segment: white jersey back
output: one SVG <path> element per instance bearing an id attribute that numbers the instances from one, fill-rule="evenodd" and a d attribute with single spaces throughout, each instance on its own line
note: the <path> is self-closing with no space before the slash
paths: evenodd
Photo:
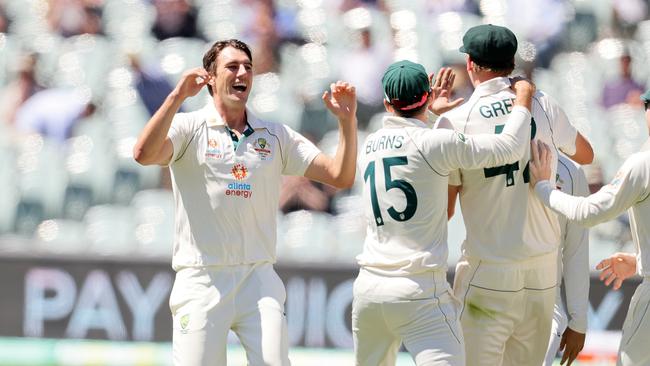
<path id="1" fill-rule="evenodd" d="M 436 269 L 447 269 L 447 188 L 449 171 L 462 166 L 467 167 L 485 166 L 515 159 L 527 150 L 530 114 L 524 107 L 516 107 L 512 119 L 503 135 L 488 135 L 469 138 L 452 130 L 432 130 L 419 120 L 396 117 L 385 117 L 383 128 L 367 137 L 359 158 L 360 168 L 365 181 L 363 199 L 368 226 L 363 252 L 356 258 L 362 267 L 380 274 L 401 276 Z"/>
<path id="2" fill-rule="evenodd" d="M 472 170 L 460 170 L 451 174 L 449 184 L 462 186 L 460 193 L 460 204 L 466 228 L 467 236 L 463 244 L 463 255 L 495 262 L 510 262 L 548 253 L 557 249 L 560 236 L 560 228 L 556 215 L 542 204 L 536 196 L 530 192 L 528 166 L 530 152 L 528 148 L 523 158 L 507 164 Z M 442 115 L 436 123 L 440 126 L 451 124 L 456 131 L 471 135 L 482 133 L 500 133 L 512 109 L 514 96 L 509 79 L 504 77 L 489 80 L 479 85 L 469 100 L 461 106 Z M 564 112 L 543 93 L 538 92 L 533 99 L 531 137 L 542 141 L 551 146 L 553 154 L 553 177 L 557 168 L 558 149 L 572 156 L 575 152 L 576 130 L 569 122 Z"/>

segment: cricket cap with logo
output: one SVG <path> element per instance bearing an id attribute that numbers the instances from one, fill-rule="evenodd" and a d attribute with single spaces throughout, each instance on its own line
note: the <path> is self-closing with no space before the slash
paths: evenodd
<path id="1" fill-rule="evenodd" d="M 478 65 L 489 67 L 501 67 L 514 66 L 513 61 L 518 45 L 516 37 L 512 31 L 505 27 L 489 24 L 483 24 L 469 29 L 463 37 L 463 44 L 459 49 L 460 52 L 467 53 Z"/>
<path id="2" fill-rule="evenodd" d="M 389 66 L 382 77 L 382 84 L 384 92 L 385 100 L 396 109 L 402 111 L 407 111 L 419 108 L 426 103 L 428 97 L 431 90 L 430 81 L 425 69 L 422 65 L 407 60 L 403 60 L 394 63 Z"/>

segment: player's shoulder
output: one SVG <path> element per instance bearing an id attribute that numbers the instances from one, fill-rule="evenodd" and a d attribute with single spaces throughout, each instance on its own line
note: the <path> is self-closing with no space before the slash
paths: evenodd
<path id="1" fill-rule="evenodd" d="M 625 161 L 623 165 L 623 168 L 636 171 L 650 176 L 650 150 L 643 150 L 630 155 Z"/>
<path id="2" fill-rule="evenodd" d="M 561 154 L 558 154 L 558 162 L 559 160 L 558 170 L 561 167 L 572 173 L 578 171 L 582 169 L 581 165 L 572 160 L 568 157 L 563 154 L 559 153 Z"/>
<path id="3" fill-rule="evenodd" d="M 248 110 L 247 111 L 247 119 L 249 124 L 254 130 L 259 131 L 259 130 L 266 131 L 270 134 L 275 136 L 280 139 L 284 139 L 296 134 L 298 133 L 288 125 L 281 123 L 262 118 Z"/>

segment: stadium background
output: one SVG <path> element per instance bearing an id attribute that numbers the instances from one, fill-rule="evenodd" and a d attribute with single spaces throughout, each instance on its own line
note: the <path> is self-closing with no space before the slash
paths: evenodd
<path id="1" fill-rule="evenodd" d="M 446 64 L 457 68 L 455 95 L 467 97 L 472 92 L 464 70 L 464 56 L 457 51 L 464 30 L 481 23 L 508 25 L 519 38 L 518 72 L 531 76 L 540 88 L 555 97 L 574 123 L 591 141 L 596 152 L 595 162 L 586 169 L 592 191 L 611 179 L 620 163 L 648 138 L 638 96 L 648 84 L 648 58 L 650 54 L 650 25 L 646 0 L 167 0 L 0 0 L 0 294 L 0 365 L 121 365 L 170 364 L 171 327 L 167 302 L 174 274 L 169 268 L 174 208 L 166 169 L 139 167 L 130 156 L 137 134 L 186 68 L 200 66 L 203 53 L 214 40 L 237 37 L 253 47 L 255 79 L 249 106 L 262 117 L 289 125 L 312 139 L 325 151 L 333 151 L 337 142 L 336 123 L 321 104 L 320 95 L 333 79 L 353 82 L 358 89 L 360 138 L 379 127 L 382 112 L 380 75 L 391 61 L 407 58 L 424 64 L 431 72 Z M 335 191 L 299 178 L 286 178 L 282 189 L 278 236 L 278 270 L 286 285 L 292 361 L 296 365 L 352 364 L 349 311 L 356 256 L 365 234 L 360 199 L 360 175 L 352 190 Z M 619 293 L 606 289 L 593 277 L 591 294 L 590 327 L 580 364 L 613 364 L 625 310 L 637 281 L 629 282 Z M 591 230 L 591 264 L 618 250 L 632 250 L 627 215 Z M 450 268 L 456 263 L 464 231 L 459 214 L 449 223 Z M 233 336 L 228 364 L 245 364 L 243 353 Z M 206 91 L 185 103 L 184 110 L 200 108 L 207 99 Z M 413 364 L 403 353 L 399 365 Z"/>

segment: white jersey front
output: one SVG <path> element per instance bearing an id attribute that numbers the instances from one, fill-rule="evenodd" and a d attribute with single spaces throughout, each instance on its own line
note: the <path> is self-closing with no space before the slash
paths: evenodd
<path id="1" fill-rule="evenodd" d="M 464 169 L 450 174 L 449 185 L 462 186 L 460 193 L 460 202 L 467 233 L 462 249 L 463 255 L 493 262 L 513 262 L 555 251 L 559 243 L 560 229 L 556 215 L 542 204 L 529 190 L 528 162 L 531 156 L 528 149 L 521 159 L 480 169 Z M 499 133 L 512 110 L 514 95 L 508 78 L 501 77 L 489 80 L 479 85 L 466 103 L 442 115 L 437 122 L 437 126 L 445 127 L 450 124 L 456 131 L 471 135 L 476 134 Z M 574 155 L 577 130 L 570 124 L 565 113 L 545 94 L 538 92 L 533 99 L 531 137 L 543 141 L 553 149 L 553 177 L 557 168 L 558 149 L 569 155 Z"/>
<path id="2" fill-rule="evenodd" d="M 501 136 L 495 134 L 467 137 L 451 130 L 432 130 L 419 120 L 396 117 L 386 117 L 380 130 L 368 136 L 363 145 L 359 160 L 360 167 L 365 181 L 363 196 L 368 227 L 363 251 L 357 258 L 361 267 L 378 274 L 400 276 L 438 269 L 445 270 L 447 263 L 447 185 L 449 172 L 460 167 L 467 168 L 502 164 L 522 156 L 528 148 L 530 112 L 522 107 L 515 107 Z"/>
<path id="3" fill-rule="evenodd" d="M 585 333 L 587 329 L 588 297 L 590 283 L 589 256 L 589 236 L 588 230 L 575 222 L 567 220 L 564 216 L 560 215 L 559 220 L 562 232 L 558 258 L 558 279 L 563 279 L 566 297 L 566 306 L 563 307 L 560 291 L 560 287 L 558 287 L 556 303 L 562 308 L 566 308 L 566 313 L 568 320 L 568 327 L 580 333 Z M 579 165 L 563 155 L 559 155 L 556 184 L 558 189 L 567 194 L 577 196 L 589 196 L 589 190 L 585 174 Z"/>
<path id="4" fill-rule="evenodd" d="M 170 165 L 175 203 L 175 231 L 172 266 L 176 270 L 185 267 L 216 265 L 234 265 L 264 262 L 275 263 L 276 241 L 276 223 L 281 175 L 302 175 L 319 151 L 311 142 L 284 125 L 261 121 L 247 111 L 248 126 L 252 129 L 240 137 L 238 146 L 234 142 L 230 131 L 210 102 L 205 108 L 191 113 L 180 113 L 175 116 L 168 134 L 172 142 L 174 150 Z"/>
<path id="5" fill-rule="evenodd" d="M 587 197 L 573 197 L 556 190 L 550 182 L 546 181 L 539 182 L 535 188 L 536 192 L 545 204 L 564 215 L 570 220 L 574 220 L 583 225 L 590 226 L 613 219 L 628 209 L 633 240 L 637 249 L 638 269 L 639 274 L 645 277 L 650 276 L 650 150 L 647 143 L 643 150 L 630 156 L 624 163 L 610 183 L 604 186 L 597 192 Z"/>

